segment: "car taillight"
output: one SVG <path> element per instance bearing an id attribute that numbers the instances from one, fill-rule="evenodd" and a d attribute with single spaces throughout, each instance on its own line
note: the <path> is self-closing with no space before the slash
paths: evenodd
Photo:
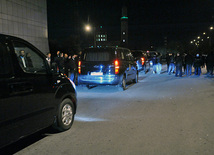
<path id="1" fill-rule="evenodd" d="M 78 73 L 81 74 L 81 61 L 78 61 Z"/>
<path id="2" fill-rule="evenodd" d="M 115 67 L 115 74 L 118 74 L 119 72 L 119 61 L 117 60 L 116 59 L 114 63 Z"/>
<path id="3" fill-rule="evenodd" d="M 146 59 L 142 58 L 141 57 L 142 65 L 144 65 L 145 61 L 145 60 Z"/>

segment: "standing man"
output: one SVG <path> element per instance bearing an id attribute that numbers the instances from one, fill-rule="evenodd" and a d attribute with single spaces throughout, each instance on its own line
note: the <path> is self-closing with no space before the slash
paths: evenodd
<path id="1" fill-rule="evenodd" d="M 193 65 L 195 69 L 195 75 L 199 75 L 200 77 L 201 72 L 202 60 L 199 54 L 200 53 L 197 53 L 195 58 L 194 61 L 194 65 Z"/>
<path id="2" fill-rule="evenodd" d="M 193 56 L 188 53 L 187 54 L 185 57 L 186 73 L 186 76 L 188 76 L 192 74 L 192 67 L 194 60 Z"/>
<path id="3" fill-rule="evenodd" d="M 213 75 L 214 63 L 214 55 L 212 50 L 207 56 L 206 61 L 207 70 L 207 74 L 208 76 L 211 75 L 212 76 Z"/>
<path id="4" fill-rule="evenodd" d="M 167 53 L 166 56 L 167 69 L 167 73 L 169 70 L 170 58 L 171 53 Z"/>
<path id="5" fill-rule="evenodd" d="M 171 75 L 169 74 L 174 73 L 175 65 L 175 61 L 174 54 L 170 53 L 169 56 L 169 67 L 168 74 Z"/>
<path id="6" fill-rule="evenodd" d="M 177 53 L 177 55 L 175 59 L 176 65 L 176 72 L 175 76 L 177 77 L 179 77 L 177 76 L 182 77 L 182 71 L 183 59 L 181 55 L 180 57 L 180 53 Z"/>
<path id="7" fill-rule="evenodd" d="M 51 65 L 51 53 L 47 53 L 47 55 L 46 59 L 50 67 Z"/>
<path id="8" fill-rule="evenodd" d="M 57 51 L 57 54 L 55 58 L 54 56 L 54 63 L 55 69 L 58 73 L 59 71 L 59 67 L 60 55 L 60 51 Z M 53 64 L 52 63 L 52 65 L 53 65 Z"/>

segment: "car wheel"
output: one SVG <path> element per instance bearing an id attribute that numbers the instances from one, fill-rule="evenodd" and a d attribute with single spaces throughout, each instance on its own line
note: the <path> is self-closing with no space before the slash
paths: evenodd
<path id="1" fill-rule="evenodd" d="M 74 106 L 73 102 L 69 99 L 64 99 L 61 103 L 58 110 L 57 123 L 57 129 L 60 131 L 64 131 L 70 129 L 73 123 L 74 117 Z"/>
<path id="2" fill-rule="evenodd" d="M 118 87 L 120 91 L 122 91 L 126 90 L 126 77 L 124 75 L 123 77 L 120 84 L 119 83 L 119 87 Z"/>
<path id="3" fill-rule="evenodd" d="M 144 71 L 145 75 L 147 71 L 146 69 L 146 65 L 144 65 Z"/>
<path id="4" fill-rule="evenodd" d="M 138 83 L 138 73 L 136 73 L 135 78 L 133 81 L 134 83 Z"/>
<path id="5" fill-rule="evenodd" d="M 147 72 L 151 71 L 150 70 L 150 65 L 148 65 L 148 69 Z"/>

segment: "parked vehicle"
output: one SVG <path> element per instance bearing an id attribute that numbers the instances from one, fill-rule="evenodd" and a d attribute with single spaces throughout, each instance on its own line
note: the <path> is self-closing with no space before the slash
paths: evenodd
<path id="1" fill-rule="evenodd" d="M 133 49 L 132 54 L 137 64 L 137 68 L 139 71 L 143 70 L 146 74 L 150 69 L 150 63 L 146 53 L 142 53 L 144 52 L 140 50 L 134 50 Z"/>
<path id="2" fill-rule="evenodd" d="M 28 42 L 16 37 L 0 34 L 0 107 L 0 148 L 4 146 L 20 139 L 21 138 L 53 125 L 56 128 L 61 131 L 68 130 L 72 125 L 76 111 L 77 103 L 75 86 L 74 83 L 64 76 L 53 73 L 47 63 L 45 55 Z"/>
<path id="3" fill-rule="evenodd" d="M 129 49 L 123 48 L 117 47 L 119 48 L 113 47 L 108 47 L 104 48 L 89 48 L 84 50 L 82 54 L 81 58 L 78 64 L 78 83 L 84 85 L 88 87 L 91 85 L 116 85 L 123 89 L 124 91 L 126 88 L 126 83 L 132 81 L 136 83 L 138 82 L 138 72 L 136 64 L 132 55 Z"/>

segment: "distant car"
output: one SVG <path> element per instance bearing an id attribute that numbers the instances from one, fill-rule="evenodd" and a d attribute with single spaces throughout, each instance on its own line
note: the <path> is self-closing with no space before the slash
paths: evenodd
<path id="1" fill-rule="evenodd" d="M 88 87 L 91 85 L 116 85 L 123 89 L 124 91 L 126 88 L 126 83 L 128 82 L 132 82 L 132 81 L 136 83 L 138 82 L 138 72 L 136 64 L 132 55 L 129 49 L 117 47 L 109 47 L 103 48 L 105 47 L 101 48 L 91 48 L 85 49 L 82 53 L 81 59 L 80 60 L 78 64 L 78 84 L 81 85 L 85 85 Z"/>
<path id="2" fill-rule="evenodd" d="M 137 68 L 139 71 L 143 70 L 146 74 L 150 69 L 150 63 L 146 53 L 142 53 L 144 52 L 140 50 L 134 50 L 133 49 L 132 54 L 137 64 Z"/>
<path id="3" fill-rule="evenodd" d="M 20 139 L 21 138 L 53 125 L 56 128 L 61 131 L 68 130 L 72 125 L 76 111 L 77 103 L 75 86 L 74 83 L 64 76 L 53 73 L 46 60 L 45 55 L 32 45 L 20 38 L 0 34 L 0 107 L 0 149 L 4 146 Z"/>

